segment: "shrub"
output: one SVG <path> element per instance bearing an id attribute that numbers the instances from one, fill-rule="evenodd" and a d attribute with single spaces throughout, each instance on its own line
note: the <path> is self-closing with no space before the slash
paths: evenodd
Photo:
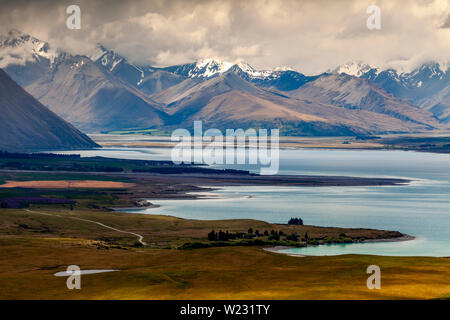
<path id="1" fill-rule="evenodd" d="M 138 241 L 134 243 L 133 246 L 134 247 L 139 248 L 143 247 L 143 244 L 140 242 Z"/>
<path id="2" fill-rule="evenodd" d="M 217 239 L 217 233 L 213 230 L 209 233 L 208 234 L 208 240 L 211 241 L 216 241 Z"/>
<path id="3" fill-rule="evenodd" d="M 291 234 L 293 235 L 289 235 L 285 238 L 287 238 L 287 240 L 289 240 L 297 242 L 299 240 L 299 236 L 295 233 Z"/>

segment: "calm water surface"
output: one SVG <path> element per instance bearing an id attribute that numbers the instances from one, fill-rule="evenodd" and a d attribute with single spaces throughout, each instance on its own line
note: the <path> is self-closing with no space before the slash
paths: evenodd
<path id="1" fill-rule="evenodd" d="M 383 255 L 422 256 L 450 256 L 450 155 L 399 151 L 370 151 L 310 150 L 280 150 L 280 174 L 335 175 L 370 177 L 397 177 L 413 179 L 411 185 L 379 187 L 241 187 L 225 187 L 204 195 L 206 199 L 198 200 L 151 200 L 162 207 L 149 209 L 128 211 L 149 214 L 162 214 L 194 219 L 225 219 L 246 218 L 257 219 L 277 223 L 286 223 L 290 217 L 301 217 L 306 224 L 325 226 L 358 227 L 394 230 L 416 236 L 416 240 L 411 241 L 336 245 L 328 245 L 283 250 L 287 253 L 315 255 L 330 255 L 354 253 Z M 98 155 L 131 159 L 150 159 L 161 160 L 170 159 L 170 148 L 105 148 L 100 150 L 81 151 L 82 156 Z M 258 170 L 254 167 L 242 166 L 235 168 Z"/>

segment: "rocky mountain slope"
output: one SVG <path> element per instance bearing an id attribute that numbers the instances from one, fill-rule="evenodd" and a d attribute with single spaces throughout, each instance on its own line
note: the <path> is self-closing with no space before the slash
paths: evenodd
<path id="1" fill-rule="evenodd" d="M 433 62 L 429 62 L 421 65 L 410 72 L 403 72 L 399 73 L 393 69 L 382 70 L 378 68 L 374 68 L 361 63 L 351 63 L 341 66 L 333 72 L 341 75 L 343 73 L 369 80 L 379 85 L 388 92 L 397 97 L 407 100 L 411 103 L 424 109 L 427 109 L 434 113 L 441 122 L 450 123 L 450 103 L 448 93 L 450 89 L 450 67 Z"/>
<path id="2" fill-rule="evenodd" d="M 243 79 L 231 71 L 204 81 L 189 79 L 151 97 L 165 106 L 164 111 L 171 116 L 170 125 L 189 126 L 195 120 L 202 120 L 210 126 L 222 128 L 246 125 L 251 126 L 277 127 L 304 135 L 327 135 L 368 134 L 374 132 L 407 132 L 429 129 L 438 124 L 429 111 L 419 109 L 399 99 L 393 97 L 382 89 L 368 83 L 358 93 L 356 89 L 369 81 L 347 76 L 330 76 L 320 78 L 286 94 L 282 94 L 278 91 L 263 89 Z M 347 78 L 352 84 L 343 85 L 341 78 Z"/>
<path id="3" fill-rule="evenodd" d="M 14 152 L 18 152 L 47 149 L 67 149 L 88 148 L 99 147 L 90 138 L 56 115 L 25 91 L 4 72 L 0 68 L 0 150 Z"/>
<path id="4" fill-rule="evenodd" d="M 335 75 L 324 76 L 296 90 L 290 92 L 290 96 L 317 101 L 350 110 L 357 110 L 373 112 L 382 115 L 388 116 L 409 124 L 417 129 L 425 129 L 439 126 L 438 122 L 434 117 L 432 113 L 426 110 L 420 109 L 404 100 L 397 98 L 377 85 L 367 80 L 354 77 L 345 74 Z"/>
<path id="5" fill-rule="evenodd" d="M 8 64 L 5 69 L 12 78 L 42 103 L 58 115 L 78 128 L 87 132 L 98 132 L 126 128 L 154 127 L 163 125 L 165 114 L 159 110 L 159 105 L 150 99 L 146 94 L 141 92 L 90 59 L 84 56 L 74 56 L 63 52 L 59 52 L 49 57 L 37 51 L 27 56 L 26 64 Z M 25 35 L 20 37 L 20 41 L 14 41 L 16 51 L 28 53 L 31 43 L 38 43 L 37 39 Z M 0 46 L 0 56 L 5 57 L 11 49 L 9 41 Z"/>

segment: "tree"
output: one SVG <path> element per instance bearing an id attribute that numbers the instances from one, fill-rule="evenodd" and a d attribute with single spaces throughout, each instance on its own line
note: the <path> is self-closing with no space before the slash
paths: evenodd
<path id="1" fill-rule="evenodd" d="M 141 242 L 137 241 L 133 244 L 133 247 L 139 248 L 143 247 L 143 244 Z"/>
<path id="2" fill-rule="evenodd" d="M 217 239 L 217 233 L 213 230 L 209 233 L 208 234 L 208 240 L 211 241 L 216 241 Z"/>
<path id="3" fill-rule="evenodd" d="M 228 232 L 226 233 L 221 230 L 220 230 L 218 234 L 218 240 L 221 241 L 227 241 L 229 240 L 229 236 Z"/>
<path id="4" fill-rule="evenodd" d="M 276 241 L 280 240 L 280 236 L 279 233 L 273 230 L 271 232 L 271 236 L 269 236 L 269 240 L 278 240 Z"/>
<path id="5" fill-rule="evenodd" d="M 303 220 L 300 218 L 290 218 L 290 220 L 288 222 L 289 225 L 303 225 Z"/>
<path id="6" fill-rule="evenodd" d="M 253 234 L 253 229 L 251 228 L 248 229 L 248 234 Z"/>

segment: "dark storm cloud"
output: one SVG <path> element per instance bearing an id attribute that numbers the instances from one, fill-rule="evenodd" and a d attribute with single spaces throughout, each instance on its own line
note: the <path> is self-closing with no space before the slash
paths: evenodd
<path id="1" fill-rule="evenodd" d="M 101 43 L 125 56 L 134 62 L 167 65 L 186 62 L 207 57 L 215 57 L 233 61 L 244 60 L 257 67 L 264 68 L 286 65 L 307 73 L 317 73 L 351 60 L 359 60 L 379 66 L 399 66 L 407 68 L 428 59 L 450 61 L 449 0 L 416 0 L 406 3 L 401 0 L 379 1 L 371 0 L 309 1 L 289 0 L 227 0 L 218 1 L 210 0 L 140 0 L 126 1 L 110 0 L 52 1 L 46 0 L 30 1 L 18 0 L 14 1 L 1 1 L 0 30 L 4 33 L 13 27 L 47 41 L 53 45 L 74 53 L 85 53 L 93 49 L 97 43 Z M 67 6 L 73 4 L 80 5 L 82 14 L 82 30 L 68 30 L 65 26 L 67 16 L 65 12 Z M 371 31 L 366 28 L 367 7 L 372 4 L 380 5 L 382 17 L 382 30 Z"/>

